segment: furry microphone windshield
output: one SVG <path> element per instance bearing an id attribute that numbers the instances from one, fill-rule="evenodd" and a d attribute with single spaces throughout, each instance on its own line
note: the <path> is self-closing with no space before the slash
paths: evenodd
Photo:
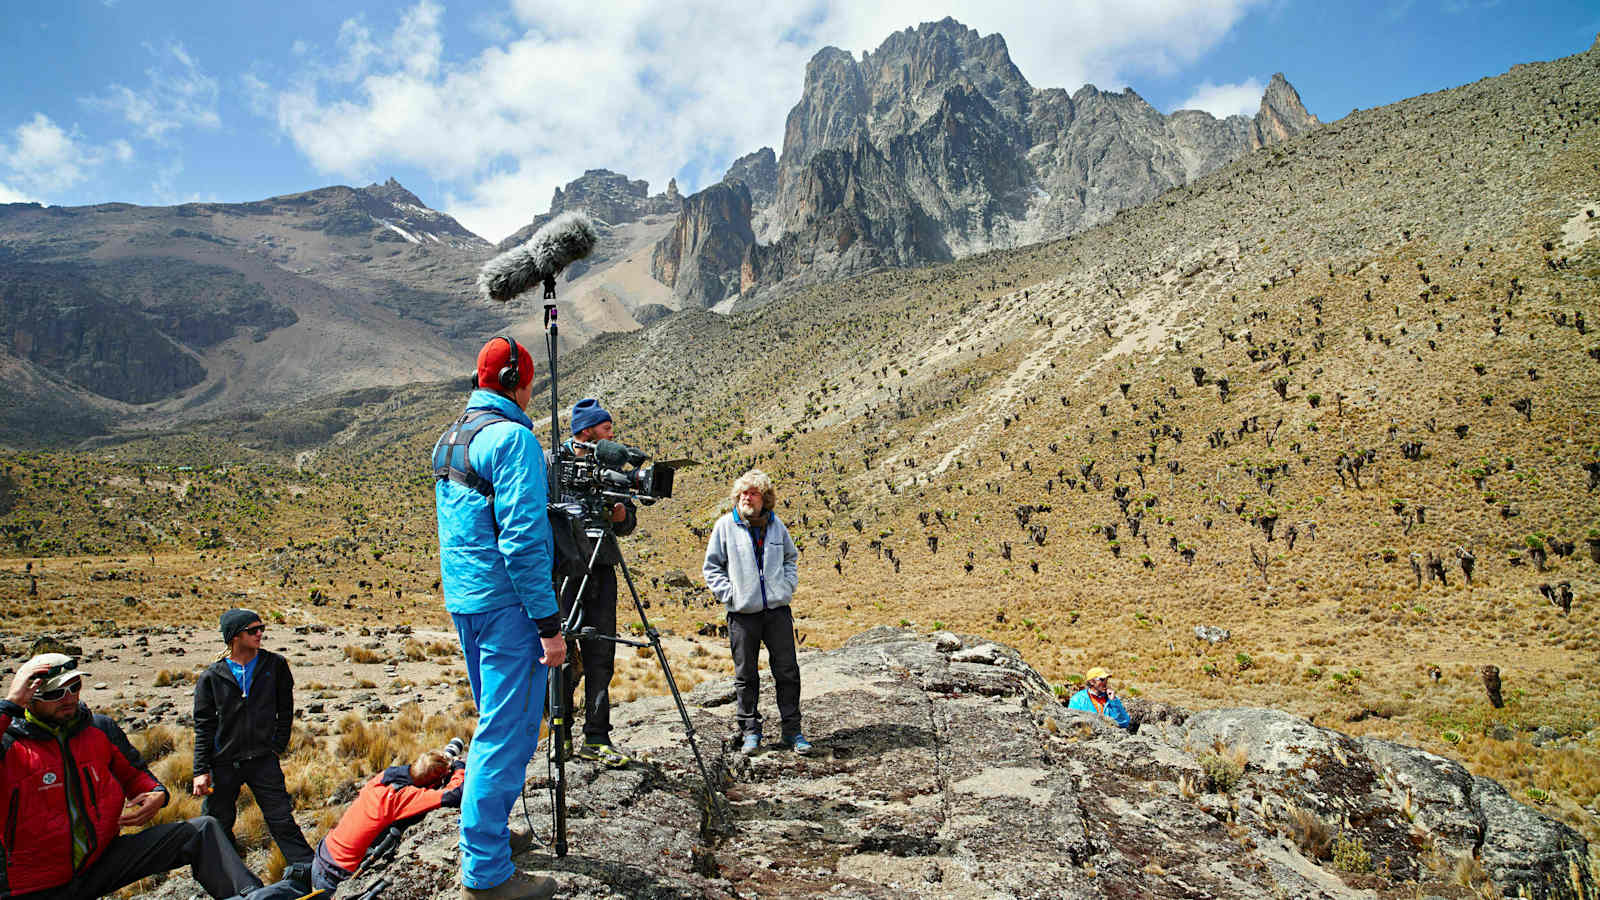
<path id="1" fill-rule="evenodd" d="M 571 263 L 587 257 L 595 247 L 598 237 L 592 221 L 582 213 L 567 211 L 540 228 L 528 241 L 489 260 L 481 269 L 477 282 L 478 290 L 488 299 L 505 302 L 559 274 Z"/>

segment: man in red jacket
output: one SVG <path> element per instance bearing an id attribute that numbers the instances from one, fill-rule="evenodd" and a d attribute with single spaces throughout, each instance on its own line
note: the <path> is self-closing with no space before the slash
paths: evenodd
<path id="1" fill-rule="evenodd" d="M 168 801 L 168 795 L 112 718 L 91 713 L 80 701 L 84 675 L 73 657 L 49 652 L 35 657 L 21 667 L 0 707 L 0 799 L 4 861 L 0 868 L 0 896 L 31 900 L 79 900 L 100 897 L 137 880 L 187 864 L 200 885 L 216 899 L 247 894 L 263 884 L 243 864 L 222 828 L 209 816 L 156 826 L 128 835 L 118 835 L 121 828 L 146 825 Z"/>
<path id="2" fill-rule="evenodd" d="M 417 819 L 441 806 L 459 808 L 466 765 L 439 750 L 424 752 L 411 766 L 399 765 L 388 768 L 367 783 L 335 827 L 318 844 L 312 866 L 313 887 L 333 892 L 359 869 L 368 850 L 386 830 L 395 824 Z"/>

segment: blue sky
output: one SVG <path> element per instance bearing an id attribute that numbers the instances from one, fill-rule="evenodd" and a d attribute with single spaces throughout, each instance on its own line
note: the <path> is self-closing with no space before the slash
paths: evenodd
<path id="1" fill-rule="evenodd" d="M 153 0 L 12 0 L 0 10 L 0 138 L 0 202 L 172 204 L 191 200 L 241 202 L 333 184 L 365 184 L 392 176 L 484 237 L 497 241 L 548 207 L 552 190 L 591 168 L 611 168 L 662 189 L 672 176 L 686 194 L 714 182 L 735 157 L 765 145 L 781 149 L 784 117 L 800 95 L 805 61 L 826 44 L 858 53 L 875 48 L 892 31 L 949 14 L 979 32 L 1003 34 L 1018 67 L 1035 87 L 1133 89 L 1163 112 L 1186 106 L 1223 114 L 1253 113 L 1271 73 L 1283 71 L 1322 120 L 1501 73 L 1516 63 L 1565 56 L 1588 49 L 1600 30 L 1600 3 L 1451 0 L 1330 3 L 1320 0 L 990 0 L 945 4 L 830 0 L 754 5 L 723 0 L 619 0 L 606 4 L 549 3 L 544 0 L 221 3 L 201 14 L 194 3 Z"/>

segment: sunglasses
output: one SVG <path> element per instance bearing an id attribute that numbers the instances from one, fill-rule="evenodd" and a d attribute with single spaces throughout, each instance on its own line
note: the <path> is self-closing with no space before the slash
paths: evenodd
<path id="1" fill-rule="evenodd" d="M 37 692 L 33 698 L 45 702 L 51 702 L 62 699 L 69 693 L 76 695 L 81 691 L 82 683 L 82 678 L 75 678 L 67 684 L 57 688 Z"/>
<path id="2" fill-rule="evenodd" d="M 263 624 L 260 624 L 243 629 L 242 628 L 242 633 L 254 636 L 262 634 L 266 631 L 266 626 Z"/>

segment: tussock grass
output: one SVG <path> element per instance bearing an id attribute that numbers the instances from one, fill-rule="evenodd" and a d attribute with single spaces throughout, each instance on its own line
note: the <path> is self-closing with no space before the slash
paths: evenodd
<path id="1" fill-rule="evenodd" d="M 346 645 L 342 651 L 345 657 L 353 663 L 366 664 L 378 663 L 384 661 L 384 655 L 375 650 L 356 645 Z"/>

